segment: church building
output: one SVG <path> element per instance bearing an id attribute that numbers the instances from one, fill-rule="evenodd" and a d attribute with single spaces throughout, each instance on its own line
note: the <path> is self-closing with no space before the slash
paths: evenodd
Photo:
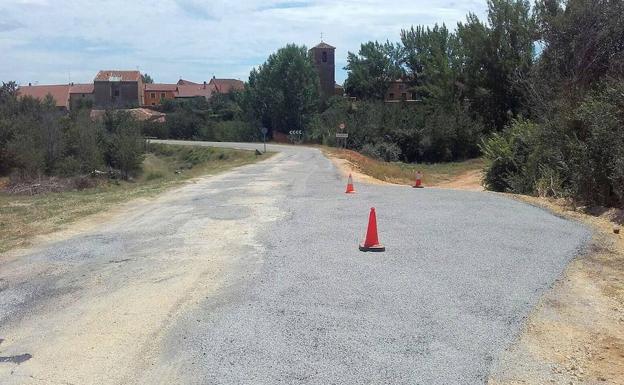
<path id="1" fill-rule="evenodd" d="M 320 81 L 320 91 L 322 99 L 328 98 L 336 94 L 335 71 L 335 47 L 334 47 L 322 41 L 320 43 L 309 50 L 310 55 L 318 72 Z"/>

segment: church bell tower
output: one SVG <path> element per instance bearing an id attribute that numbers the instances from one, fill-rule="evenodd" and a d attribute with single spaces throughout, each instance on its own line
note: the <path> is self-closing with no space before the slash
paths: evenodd
<path id="1" fill-rule="evenodd" d="M 334 95 L 335 91 L 335 47 L 332 46 L 322 41 L 320 43 L 309 50 L 311 57 L 319 75 L 321 97 L 325 99 Z"/>

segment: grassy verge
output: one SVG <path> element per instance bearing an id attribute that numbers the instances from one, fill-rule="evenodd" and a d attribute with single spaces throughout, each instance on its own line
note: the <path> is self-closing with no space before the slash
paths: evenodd
<path id="1" fill-rule="evenodd" d="M 232 168 L 264 159 L 269 155 L 257 156 L 251 151 L 194 146 L 183 146 L 152 144 L 143 162 L 143 173 L 132 182 L 118 181 L 105 181 L 97 187 L 78 191 L 70 191 L 29 196 L 0 193 L 0 253 L 16 247 L 27 246 L 34 236 L 45 234 L 58 230 L 68 224 L 86 216 L 107 210 L 117 204 L 137 198 L 154 196 L 191 178 L 203 175 L 219 173 Z"/>
<path id="2" fill-rule="evenodd" d="M 480 158 L 460 162 L 456 162 L 429 164 L 410 164 L 399 162 L 385 162 L 370 158 L 354 151 L 325 147 L 322 150 L 330 156 L 348 161 L 355 169 L 361 173 L 382 181 L 398 184 L 403 184 L 410 185 L 414 183 L 415 172 L 420 170 L 423 174 L 423 184 L 429 186 L 438 185 L 454 181 L 457 177 L 473 172 L 480 172 L 484 167 L 485 161 Z"/>

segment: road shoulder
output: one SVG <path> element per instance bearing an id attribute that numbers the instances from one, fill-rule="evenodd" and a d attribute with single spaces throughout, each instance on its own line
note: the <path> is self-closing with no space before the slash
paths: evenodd
<path id="1" fill-rule="evenodd" d="M 492 385 L 539 384 L 553 383 L 558 384 L 624 384 L 624 359 L 624 239 L 613 232 L 614 224 L 606 218 L 594 217 L 564 208 L 555 202 L 533 197 L 518 197 L 521 201 L 545 208 L 557 215 L 587 224 L 595 231 L 586 253 L 573 260 L 553 287 L 540 301 L 529 317 L 516 341 L 493 366 L 488 383 Z"/>

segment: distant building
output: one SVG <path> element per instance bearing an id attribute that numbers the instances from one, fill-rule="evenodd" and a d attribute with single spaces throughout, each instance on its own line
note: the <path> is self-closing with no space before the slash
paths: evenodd
<path id="1" fill-rule="evenodd" d="M 235 79 L 218 79 L 213 76 L 209 83 L 210 85 L 214 87 L 215 91 L 222 94 L 227 94 L 234 91 L 243 91 L 245 86 L 241 80 Z"/>
<path id="2" fill-rule="evenodd" d="M 144 105 L 144 88 L 141 75 L 139 71 L 131 71 L 103 70 L 98 73 L 94 80 L 94 103 L 97 108 L 130 108 Z"/>
<path id="3" fill-rule="evenodd" d="M 321 98 L 327 98 L 336 94 L 335 85 L 335 47 L 334 47 L 322 41 L 321 43 L 310 49 L 309 53 L 313 61 L 313 63 L 319 75 Z"/>
<path id="4" fill-rule="evenodd" d="M 400 101 L 414 102 L 418 101 L 416 92 L 410 88 L 409 84 L 401 79 L 391 82 L 385 95 L 384 100 L 387 102 L 402 102 Z"/>
<path id="5" fill-rule="evenodd" d="M 198 85 L 199 83 L 192 82 L 187 80 L 185 80 L 181 78 L 177 83 L 177 85 Z"/>
<path id="6" fill-rule="evenodd" d="M 201 84 L 187 82 L 184 84 L 177 84 L 177 91 L 175 97 L 177 99 L 185 99 L 202 97 L 208 100 L 216 91 L 215 87 L 205 82 Z"/>
<path id="7" fill-rule="evenodd" d="M 23 97 L 28 96 L 43 101 L 49 94 L 54 100 L 57 108 L 64 110 L 68 110 L 73 109 L 84 103 L 88 106 L 93 103 L 93 84 L 75 84 L 71 83 L 60 85 L 36 85 L 20 86 L 18 89 L 18 97 Z"/>
<path id="8" fill-rule="evenodd" d="M 74 109 L 81 106 L 88 107 L 92 107 L 94 103 L 94 84 L 75 84 L 71 83 L 69 90 L 69 101 L 70 109 Z"/>
<path id="9" fill-rule="evenodd" d="M 152 106 L 159 105 L 165 100 L 170 100 L 175 98 L 177 93 L 178 88 L 178 84 L 157 84 L 154 83 L 150 84 L 144 84 L 144 105 L 148 106 Z"/>
<path id="10" fill-rule="evenodd" d="M 334 95 L 339 96 L 343 96 L 345 95 L 345 91 L 344 87 L 338 84 L 335 84 L 334 91 Z"/>
<path id="11" fill-rule="evenodd" d="M 33 86 L 29 84 L 28 86 L 20 86 L 17 91 L 18 97 L 31 97 L 43 101 L 48 94 L 53 98 L 58 109 L 69 110 L 70 106 L 69 101 L 69 90 L 70 86 L 69 84 L 59 85 L 37 85 Z"/>

